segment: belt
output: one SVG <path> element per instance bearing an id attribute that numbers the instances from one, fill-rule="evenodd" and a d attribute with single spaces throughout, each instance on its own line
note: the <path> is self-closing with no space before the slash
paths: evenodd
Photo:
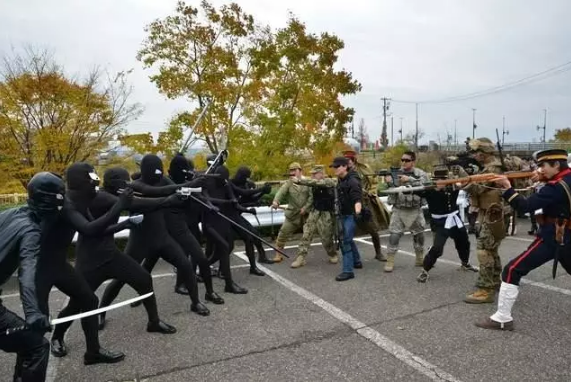
<path id="1" fill-rule="evenodd" d="M 540 214 L 535 216 L 538 224 L 542 225 L 549 224 L 554 224 L 558 223 L 559 218 L 549 217 Z M 565 219 L 567 220 L 566 227 L 567 228 L 571 229 L 571 219 Z"/>
<path id="2" fill-rule="evenodd" d="M 455 211 L 451 213 L 439 215 L 440 214 L 431 214 L 432 218 L 437 219 L 442 219 L 446 218 L 445 227 L 447 229 L 454 227 L 462 228 L 464 225 L 462 221 L 458 215 L 459 211 Z"/>

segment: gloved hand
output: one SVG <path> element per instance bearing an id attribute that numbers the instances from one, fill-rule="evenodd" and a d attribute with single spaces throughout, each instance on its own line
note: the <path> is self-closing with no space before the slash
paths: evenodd
<path id="1" fill-rule="evenodd" d="M 128 219 L 130 223 L 134 225 L 138 225 L 142 223 L 144 219 L 144 215 L 140 214 L 136 215 L 134 215 L 129 217 Z"/>
<path id="2" fill-rule="evenodd" d="M 212 212 L 219 212 L 220 210 L 220 208 L 212 204 L 210 204 L 209 207 Z"/>
<path id="3" fill-rule="evenodd" d="M 52 331 L 52 327 L 50 323 L 49 319 L 46 315 L 39 313 L 34 313 L 26 317 L 26 326 L 32 330 L 37 331 L 43 333 Z"/>
<path id="4" fill-rule="evenodd" d="M 263 187 L 261 189 L 262 195 L 270 193 L 272 188 L 270 184 L 269 183 L 265 183 Z"/>
<path id="5" fill-rule="evenodd" d="M 126 187 L 119 196 L 118 200 L 122 208 L 123 209 L 127 209 L 131 204 L 133 200 L 134 194 L 134 190 L 130 187 Z"/>
<path id="6" fill-rule="evenodd" d="M 249 208 L 245 210 L 247 211 L 247 212 L 254 215 L 257 215 L 257 212 L 255 208 Z"/>

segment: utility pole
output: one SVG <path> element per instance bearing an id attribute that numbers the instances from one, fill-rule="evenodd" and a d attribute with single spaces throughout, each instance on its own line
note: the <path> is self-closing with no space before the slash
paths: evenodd
<path id="1" fill-rule="evenodd" d="M 385 149 L 388 145 L 387 132 L 387 122 L 386 124 L 387 111 L 389 110 L 390 104 L 390 99 L 388 98 L 384 97 L 381 99 L 383 102 L 383 124 L 381 138 L 381 144 Z"/>
<path id="2" fill-rule="evenodd" d="M 472 138 L 475 139 L 475 131 L 477 127 L 475 118 L 476 110 L 478 109 L 472 108 L 473 112 L 473 127 L 472 125 L 473 134 Z"/>
<path id="3" fill-rule="evenodd" d="M 503 116 L 502 133 L 502 142 L 501 144 L 503 148 L 504 142 L 505 135 L 509 135 L 509 131 L 505 129 L 505 116 Z"/>
<path id="4" fill-rule="evenodd" d="M 400 134 L 400 141 L 402 145 L 403 137 L 403 117 L 400 117 L 400 130 L 398 131 Z"/>
<path id="5" fill-rule="evenodd" d="M 454 122 L 455 122 L 454 127 L 454 143 L 456 147 L 458 145 L 457 136 L 457 119 L 455 119 Z"/>
<path id="6" fill-rule="evenodd" d="M 416 103 L 416 120 L 415 137 L 415 151 L 418 151 L 418 138 L 419 134 L 418 117 L 418 103 Z"/>
<path id="7" fill-rule="evenodd" d="M 543 145 L 543 149 L 545 149 L 546 143 L 546 127 L 547 113 L 547 109 L 543 109 L 544 113 L 544 122 L 543 126 L 537 126 L 537 130 L 543 129 L 543 135 L 542 139 Z"/>

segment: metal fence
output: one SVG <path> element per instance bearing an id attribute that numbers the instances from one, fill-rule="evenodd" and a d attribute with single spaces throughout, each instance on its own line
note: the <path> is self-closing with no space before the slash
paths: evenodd
<path id="1" fill-rule="evenodd" d="M 27 194 L 0 194 L 0 206 L 3 205 L 22 204 L 26 202 L 27 198 Z"/>

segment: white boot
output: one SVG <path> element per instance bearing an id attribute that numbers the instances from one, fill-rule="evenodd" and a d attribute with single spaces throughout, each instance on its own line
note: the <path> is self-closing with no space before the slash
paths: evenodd
<path id="1" fill-rule="evenodd" d="M 501 285 L 498 296 L 498 309 L 496 313 L 490 317 L 493 321 L 501 323 L 505 323 L 512 322 L 513 320 L 511 312 L 514 304 L 517 298 L 519 291 L 517 285 L 502 282 Z"/>

